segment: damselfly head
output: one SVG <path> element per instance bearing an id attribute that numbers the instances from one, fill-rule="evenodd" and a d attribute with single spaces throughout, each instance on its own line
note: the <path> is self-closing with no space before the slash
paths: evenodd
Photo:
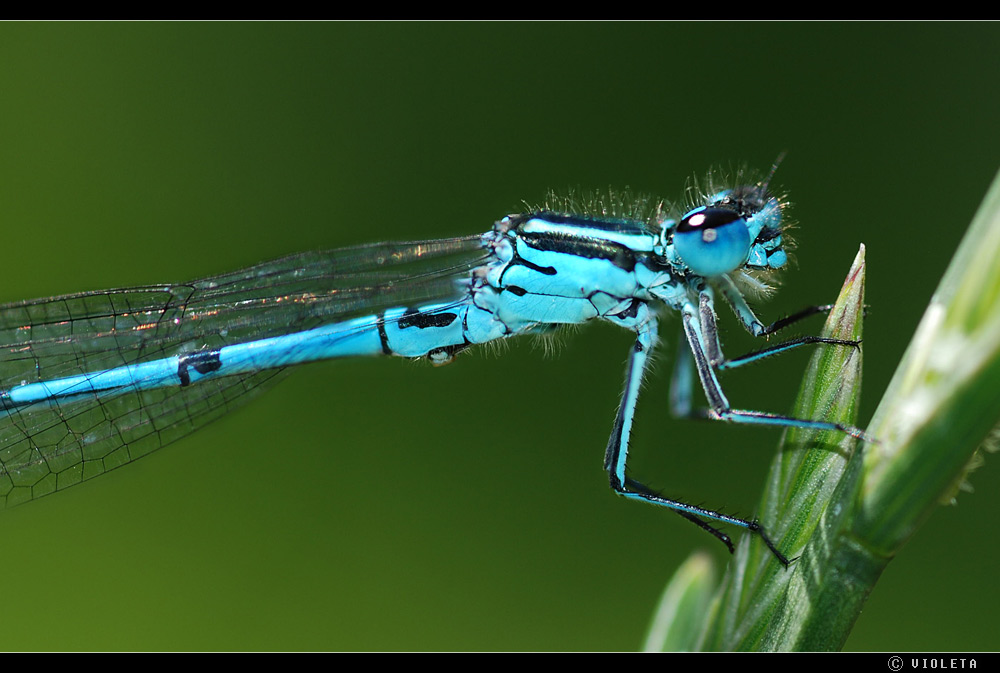
<path id="1" fill-rule="evenodd" d="M 686 214 L 677 225 L 673 237 L 674 248 L 688 270 L 695 275 L 706 277 L 716 276 L 734 271 L 746 262 L 751 242 L 745 221 L 735 211 L 724 208 L 702 206 Z"/>
<path id="2" fill-rule="evenodd" d="M 749 181 L 743 170 L 736 176 L 742 180 L 735 187 L 720 189 L 713 185 L 716 179 L 712 173 L 707 177 L 708 191 L 701 191 L 697 183 L 689 191 L 689 198 L 699 191 L 697 198 L 689 201 L 689 208 L 669 233 L 669 238 L 686 271 L 698 276 L 712 277 L 743 269 L 748 271 L 781 269 L 786 263 L 787 259 L 782 238 L 784 201 L 770 192 L 769 180 Z"/>

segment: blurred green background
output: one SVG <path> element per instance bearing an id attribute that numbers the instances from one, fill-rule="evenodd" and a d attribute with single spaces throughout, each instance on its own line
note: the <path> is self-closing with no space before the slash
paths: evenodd
<path id="1" fill-rule="evenodd" d="M 766 171 L 781 151 L 789 152 L 775 179 L 795 203 L 797 261 L 776 298 L 758 312 L 768 320 L 835 297 L 860 242 L 869 247 L 863 424 L 867 423 L 944 269 L 1000 163 L 998 24 L 602 23 L 30 24 L 0 24 L 0 213 L 4 237 L 0 301 L 204 276 L 296 251 L 479 232 L 550 188 L 627 186 L 675 199 L 691 175 L 742 160 Z M 725 564 L 724 548 L 681 518 L 613 496 L 601 467 L 631 338 L 610 326 L 593 325 L 565 337 L 555 356 L 528 338 L 499 353 L 476 352 L 445 368 L 384 358 L 307 366 L 265 396 L 184 441 L 85 485 L 0 514 L 0 649 L 624 650 L 638 648 L 664 583 L 688 554 L 703 547 Z M 977 491 L 935 514 L 884 573 L 846 646 L 858 650 L 996 650 L 998 474 L 994 459 L 972 477 Z M 646 387 L 633 437 L 632 472 L 670 494 L 751 517 L 778 438 L 777 432 L 671 420 L 666 412 L 669 367 L 676 336 L 668 326 L 663 357 Z M 728 395 L 737 407 L 789 410 L 808 353 L 798 353 L 725 376 Z M 732 355 L 755 346 L 730 316 L 720 316 Z"/>

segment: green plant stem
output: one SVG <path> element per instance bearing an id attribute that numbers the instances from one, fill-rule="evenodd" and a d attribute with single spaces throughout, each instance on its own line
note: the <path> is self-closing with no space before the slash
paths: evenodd
<path id="1" fill-rule="evenodd" d="M 774 463 L 761 506 L 761 520 L 784 552 L 799 557 L 787 571 L 766 553 L 759 541 L 744 538 L 714 601 L 701 642 L 703 649 L 830 650 L 842 648 L 867 598 L 885 567 L 940 502 L 949 500 L 965 476 L 973 455 L 1000 419 L 1000 180 L 998 176 L 945 274 L 867 432 L 879 440 L 851 453 L 851 442 L 836 434 L 789 430 Z M 815 355 L 796 405 L 795 415 L 852 423 L 860 389 L 860 361 L 830 350 Z M 864 251 L 862 247 L 824 331 L 841 338 L 859 338 L 864 290 Z"/>
<path id="2" fill-rule="evenodd" d="M 758 539 L 744 537 L 718 595 L 713 617 L 702 641 L 702 647 L 708 649 L 773 649 L 774 631 L 788 617 L 787 603 L 790 587 L 805 577 L 802 572 L 809 564 L 809 557 L 803 551 L 819 525 L 824 511 L 847 467 L 855 440 L 840 432 L 797 429 L 788 429 L 772 466 L 760 507 L 762 524 L 787 556 L 798 559 L 787 569 L 781 566 Z M 850 425 L 854 422 L 860 391 L 862 357 L 860 349 L 841 346 L 819 348 L 810 362 L 792 415 L 799 418 L 821 418 Z M 822 331 L 823 336 L 847 340 L 861 340 L 865 282 L 865 249 L 861 247 Z"/>

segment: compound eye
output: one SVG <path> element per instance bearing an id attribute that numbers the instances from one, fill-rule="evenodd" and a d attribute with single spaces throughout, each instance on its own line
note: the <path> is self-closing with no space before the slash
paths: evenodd
<path id="1" fill-rule="evenodd" d="M 728 273 L 744 265 L 748 259 L 751 243 L 746 221 L 737 213 L 727 208 L 701 207 L 686 214 L 677 225 L 673 238 L 674 249 L 693 274 L 706 277 Z"/>

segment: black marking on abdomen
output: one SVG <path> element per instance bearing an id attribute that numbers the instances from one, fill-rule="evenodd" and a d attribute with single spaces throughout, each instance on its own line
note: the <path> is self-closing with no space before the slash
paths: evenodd
<path id="1" fill-rule="evenodd" d="M 538 233 L 518 232 L 518 237 L 527 245 L 536 250 L 547 252 L 553 252 L 591 259 L 603 259 L 626 271 L 631 272 L 635 270 L 636 260 L 634 252 L 626 246 L 619 243 L 593 237 L 577 236 L 568 233 L 564 234 L 554 232 Z"/>
<path id="2" fill-rule="evenodd" d="M 377 329 L 383 354 L 392 356 L 393 352 L 390 346 L 388 336 L 385 329 L 385 316 L 384 312 L 377 315 L 376 323 L 377 321 Z"/>
<path id="3" fill-rule="evenodd" d="M 399 329 L 405 329 L 411 327 L 415 327 L 419 329 L 448 327 L 459 317 L 455 312 L 426 313 L 422 313 L 416 310 L 408 310 L 398 321 Z"/>
<path id="4" fill-rule="evenodd" d="M 179 357 L 178 370 L 178 375 L 182 388 L 191 384 L 188 368 L 192 368 L 198 373 L 203 375 L 220 370 L 222 365 L 219 350 L 197 352 Z"/>
<path id="5" fill-rule="evenodd" d="M 505 265 L 498 280 L 498 283 L 501 289 L 507 289 L 504 285 L 504 277 L 508 271 L 515 266 L 524 266 L 524 267 L 540 273 L 544 275 L 553 276 L 557 274 L 557 270 L 553 267 L 543 267 L 522 258 L 515 253 L 514 257 L 509 263 Z"/>
<path id="6" fill-rule="evenodd" d="M 633 298 L 629 307 L 625 310 L 615 315 L 615 317 L 622 318 L 636 318 L 638 314 L 638 311 L 643 302 Z"/>
<path id="7" fill-rule="evenodd" d="M 547 267 L 543 267 L 517 256 L 512 262 L 512 264 L 525 266 L 525 267 L 542 274 L 551 276 L 557 274 L 557 270 L 553 267 L 549 266 Z"/>
<path id="8" fill-rule="evenodd" d="M 564 224 L 573 227 L 633 235 L 650 235 L 649 226 L 640 221 L 628 218 L 598 217 L 547 211 L 540 211 L 533 213 L 520 215 L 514 223 L 517 227 L 531 220 L 536 219 L 555 224 Z"/>

